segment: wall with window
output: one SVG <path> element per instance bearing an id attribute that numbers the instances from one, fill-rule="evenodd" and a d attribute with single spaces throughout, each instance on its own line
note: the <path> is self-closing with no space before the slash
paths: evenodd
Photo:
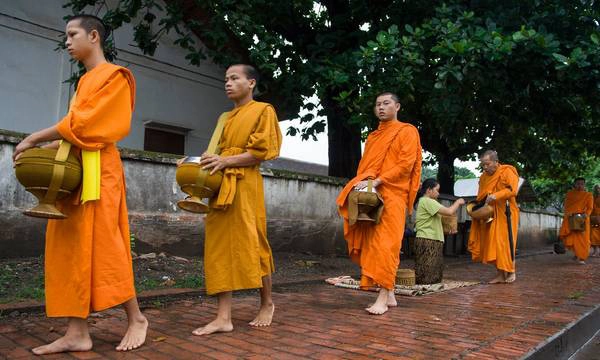
<path id="1" fill-rule="evenodd" d="M 180 150 L 182 134 L 185 154 L 199 154 L 206 148 L 219 114 L 232 106 L 223 92 L 224 69 L 207 61 L 197 68 L 188 64 L 183 50 L 172 44 L 173 39 L 168 35 L 163 37 L 154 57 L 145 56 L 133 45 L 133 29 L 126 24 L 114 33 L 118 54 L 117 63 L 130 69 L 136 78 L 137 86 L 136 108 L 132 121 L 131 133 L 119 145 L 143 151 L 146 139 L 150 136 L 151 148 L 163 143 Z M 0 119 L 0 129 L 29 133 L 56 123 L 66 112 L 73 89 L 64 82 L 77 67 L 69 61 L 68 53 L 55 51 L 61 38 L 65 25 L 63 18 L 69 12 L 62 8 L 63 0 L 21 0 L 17 1 L 0 1 L 0 42 L 2 46 L 0 54 L 0 105 L 2 112 Z"/>

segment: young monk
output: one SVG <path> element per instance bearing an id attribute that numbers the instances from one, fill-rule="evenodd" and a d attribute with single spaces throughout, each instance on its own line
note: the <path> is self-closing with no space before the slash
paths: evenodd
<path id="1" fill-rule="evenodd" d="M 573 184 L 573 189 L 567 192 L 564 203 L 564 218 L 559 232 L 559 236 L 564 243 L 566 249 L 571 250 L 574 254 L 574 258 L 579 264 L 583 265 L 589 256 L 590 246 L 590 216 L 593 210 L 594 204 L 594 199 L 592 193 L 585 191 L 585 178 L 576 178 Z M 572 231 L 569 224 L 569 217 L 574 214 L 584 214 L 586 218 L 584 231 Z"/>
<path id="2" fill-rule="evenodd" d="M 596 257 L 600 257 L 600 225 L 596 224 L 591 226 L 590 233 L 590 241 L 592 249 L 591 256 Z M 600 217 L 600 185 L 594 185 L 594 203 L 593 210 L 591 214 L 592 217 L 597 216 L 595 217 Z"/>
<path id="3" fill-rule="evenodd" d="M 193 335 L 205 335 L 218 332 L 229 332 L 233 330 L 231 315 L 232 292 L 236 290 L 260 288 L 261 305 L 256 318 L 248 324 L 255 327 L 270 326 L 275 309 L 271 295 L 271 275 L 275 270 L 270 246 L 266 236 L 266 211 L 264 202 L 263 181 L 259 169 L 260 162 L 278 157 L 282 139 L 275 110 L 270 104 L 254 101 L 253 92 L 258 80 L 258 72 L 250 65 L 240 64 L 228 67 L 225 76 L 225 92 L 235 107 L 228 113 L 223 133 L 219 143 L 220 155 L 203 154 L 201 164 L 212 173 L 223 170 L 224 176 L 218 195 L 208 203 L 211 209 L 206 218 L 205 233 L 204 267 L 207 293 L 218 297 L 218 312 L 215 320 L 193 331 Z"/>
<path id="4" fill-rule="evenodd" d="M 379 315 L 388 311 L 388 307 L 397 305 L 394 293 L 395 279 L 400 260 L 401 235 L 404 231 L 406 212 L 412 212 L 414 202 L 420 183 L 421 162 L 422 156 L 418 130 L 412 125 L 398 121 L 397 116 L 400 106 L 398 98 L 394 93 L 385 92 L 376 97 L 374 111 L 380 122 L 378 129 L 368 135 L 364 152 L 357 171 L 357 176 L 350 180 L 339 195 L 336 202 L 344 219 L 344 233 L 351 259 L 361 267 L 361 288 L 365 289 L 375 286 L 381 287 L 376 302 L 364 309 L 371 314 Z M 384 208 L 378 224 L 358 221 L 350 226 L 348 207 L 348 197 L 351 191 L 363 189 L 368 186 L 369 179 L 383 199 Z"/>
<path id="5" fill-rule="evenodd" d="M 480 157 L 480 162 L 483 172 L 479 180 L 477 201 L 484 201 L 494 209 L 494 220 L 488 223 L 474 220 L 471 225 L 468 246 L 473 261 L 495 265 L 497 272 L 496 276 L 488 282 L 492 284 L 511 283 L 516 280 L 515 262 L 511 254 L 508 217 L 506 213 L 507 201 L 510 208 L 510 225 L 513 246 L 512 255 L 516 251 L 519 216 L 519 210 L 516 200 L 519 178 L 517 171 L 513 166 L 499 163 L 497 152 L 493 150 L 487 150 Z"/>
<path id="6" fill-rule="evenodd" d="M 49 344 L 33 349 L 33 353 L 37 355 L 76 351 L 87 351 L 93 349 L 87 322 L 90 311 L 99 311 L 122 304 L 128 316 L 128 328 L 116 351 L 127 351 L 140 347 L 145 341 L 148 323 L 138 306 L 134 287 L 123 169 L 116 143 L 128 134 L 135 100 L 135 82 L 130 70 L 107 62 L 103 52 L 103 43 L 106 38 L 106 28 L 98 17 L 87 15 L 76 15 L 69 20 L 66 27 L 66 46 L 70 55 L 85 66 L 86 72 L 78 83 L 77 92 L 66 116 L 56 125 L 29 135 L 16 148 L 12 159 L 18 159 L 22 152 L 43 142 L 62 140 L 71 143 L 82 156 L 92 163 L 92 169 L 84 164 L 84 177 L 96 184 L 58 203 L 58 209 L 69 217 L 64 220 L 49 220 L 46 231 L 45 278 L 46 312 L 49 317 L 68 317 L 68 328 L 64 336 Z M 59 142 L 55 142 L 49 147 L 57 147 Z M 99 174 L 93 171 L 99 167 Z"/>

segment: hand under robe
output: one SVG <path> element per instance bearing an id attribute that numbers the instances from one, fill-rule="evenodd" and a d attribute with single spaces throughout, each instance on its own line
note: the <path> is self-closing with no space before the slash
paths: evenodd
<path id="1" fill-rule="evenodd" d="M 584 260 L 588 259 L 590 248 L 590 216 L 592 212 L 594 204 L 593 196 L 590 192 L 574 190 L 572 190 L 567 193 L 564 203 L 564 215 L 562 224 L 560 229 L 559 236 L 563 241 L 566 248 L 574 252 L 579 259 Z M 569 224 L 569 215 L 575 213 L 583 213 L 587 215 L 585 222 L 585 231 L 571 231 Z"/>
<path id="2" fill-rule="evenodd" d="M 600 246 L 600 226 L 595 226 L 590 228 L 590 241 L 591 245 L 596 246 Z M 591 216 L 600 216 L 600 195 L 595 197 L 594 198 L 594 205 L 593 210 L 591 214 Z"/>
<path id="3" fill-rule="evenodd" d="M 130 71 L 114 64 L 103 63 L 88 72 L 80 79 L 76 96 L 67 114 L 57 125 L 57 129 L 63 138 L 77 148 L 87 150 L 99 150 L 101 158 L 100 173 L 100 199 L 80 204 L 78 192 L 59 202 L 58 208 L 69 217 L 64 220 L 49 220 L 46 233 L 45 266 L 46 309 L 49 317 L 71 317 L 86 318 L 91 311 L 98 311 L 118 305 L 134 297 L 135 293 L 131 254 L 123 168 L 116 142 L 124 138 L 129 132 L 135 100 L 135 81 Z"/>
<path id="4" fill-rule="evenodd" d="M 275 272 L 271 249 L 267 239 L 266 228 L 266 212 L 264 200 L 263 180 L 258 165 L 246 167 L 228 168 L 224 169 L 224 178 L 218 195 L 210 201 L 211 211 L 206 215 L 205 234 L 204 266 L 207 294 L 214 294 L 229 291 L 262 287 L 262 277 Z M 221 156 L 233 156 L 248 152 L 261 161 L 276 158 L 279 154 L 282 138 L 276 114 L 272 106 L 266 103 L 252 101 L 229 112 L 220 141 Z"/>
<path id="5" fill-rule="evenodd" d="M 379 127 L 368 136 L 363 156 L 359 164 L 356 177 L 349 181 L 338 197 L 336 202 L 344 221 L 344 233 L 351 259 L 361 267 L 361 288 L 366 288 L 377 285 L 387 289 L 393 289 L 400 260 L 400 253 L 407 211 L 412 212 L 414 200 L 420 184 L 421 162 L 422 158 L 419 131 L 412 125 L 394 120 L 380 123 Z M 347 197 L 359 181 L 378 178 L 383 181 L 376 189 L 383 198 L 384 207 L 379 224 L 358 221 L 353 226 L 349 226 Z"/>
<path id="6" fill-rule="evenodd" d="M 480 177 L 477 201 L 484 201 L 489 194 L 495 194 L 496 200 L 489 204 L 494 210 L 494 220 L 487 224 L 477 220 L 472 220 L 468 244 L 468 248 L 471 253 L 473 261 L 494 264 L 498 270 L 512 273 L 515 272 L 515 264 L 511 258 L 508 231 L 508 223 L 506 213 L 506 201 L 509 202 L 511 217 L 511 227 L 513 238 L 513 251 L 516 252 L 519 217 L 519 210 L 516 200 L 519 177 L 515 167 L 508 165 L 499 165 L 496 171 L 491 176 L 484 172 Z"/>

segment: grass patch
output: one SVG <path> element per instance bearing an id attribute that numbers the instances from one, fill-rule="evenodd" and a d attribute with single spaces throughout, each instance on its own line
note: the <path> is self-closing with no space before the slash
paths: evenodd
<path id="1" fill-rule="evenodd" d="M 40 260 L 43 264 L 43 260 L 35 259 L 32 261 L 15 261 L 3 264 L 0 268 L 0 303 L 6 303 L 27 300 L 44 300 L 44 276 L 39 265 Z"/>
<path id="2" fill-rule="evenodd" d="M 570 299 L 575 300 L 581 298 L 584 294 L 585 293 L 581 291 L 577 291 L 572 293 L 567 297 Z"/>
<path id="3" fill-rule="evenodd" d="M 152 278 L 147 278 L 135 282 L 135 287 L 137 292 L 156 289 L 162 287 L 160 281 Z"/>
<path id="4" fill-rule="evenodd" d="M 175 284 L 174 287 L 179 288 L 200 288 L 202 285 L 202 279 L 203 277 L 199 274 L 191 274 L 193 275 L 188 275 L 180 279 L 177 279 Z"/>

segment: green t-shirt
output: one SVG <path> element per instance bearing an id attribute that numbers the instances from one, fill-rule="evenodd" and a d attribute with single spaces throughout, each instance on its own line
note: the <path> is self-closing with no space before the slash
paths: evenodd
<path id="1" fill-rule="evenodd" d="M 438 212 L 443 206 L 435 200 L 425 196 L 424 196 L 419 199 L 417 207 L 415 229 L 416 227 L 416 237 L 418 237 L 435 240 L 444 241 L 444 237 L 441 216 Z"/>

